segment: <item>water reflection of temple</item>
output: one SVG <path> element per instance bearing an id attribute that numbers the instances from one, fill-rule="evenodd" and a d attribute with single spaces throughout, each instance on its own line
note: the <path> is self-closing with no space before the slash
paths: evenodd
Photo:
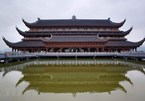
<path id="1" fill-rule="evenodd" d="M 116 64 L 105 65 L 101 64 L 97 65 L 78 65 L 80 66 L 72 65 L 46 65 L 40 64 L 42 65 L 31 65 L 24 67 L 22 71 L 23 77 L 17 82 L 16 86 L 20 85 L 23 81 L 26 82 L 30 83 L 29 84 L 24 90 L 22 93 L 24 94 L 26 91 L 30 90 L 34 90 L 38 92 L 39 94 L 42 93 L 74 93 L 72 94 L 79 93 L 87 92 L 94 93 L 101 93 L 106 92 L 110 93 L 111 91 L 118 90 L 118 89 L 121 90 L 126 93 L 127 92 L 124 87 L 119 83 L 123 81 L 130 83 L 131 84 L 133 84 L 129 78 L 124 75 L 129 71 L 133 70 L 137 70 L 144 73 L 144 70 L 140 68 L 133 68 L 129 66 L 121 64 L 115 65 Z"/>

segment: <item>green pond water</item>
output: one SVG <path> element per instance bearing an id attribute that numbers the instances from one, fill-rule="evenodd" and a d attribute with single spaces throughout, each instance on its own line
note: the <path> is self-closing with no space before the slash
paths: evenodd
<path id="1" fill-rule="evenodd" d="M 10 66 L 0 68 L 0 101 L 145 101 L 145 65 L 137 63 L 118 60 L 48 60 L 38 61 L 38 60 Z"/>

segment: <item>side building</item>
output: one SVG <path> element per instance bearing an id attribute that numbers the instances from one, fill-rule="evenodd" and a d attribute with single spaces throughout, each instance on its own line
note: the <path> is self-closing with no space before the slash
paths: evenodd
<path id="1" fill-rule="evenodd" d="M 24 20 L 25 19 L 22 20 L 24 23 L 29 29 L 28 31 L 22 31 L 16 27 L 16 29 L 21 36 L 25 37 L 19 42 L 14 43 L 10 42 L 3 37 L 4 42 L 14 51 L 19 51 L 38 52 L 42 51 L 51 52 L 112 52 L 133 51 L 137 51 L 137 48 L 141 46 L 145 40 L 145 38 L 142 40 L 138 42 L 131 42 L 126 40 L 125 36 L 129 34 L 133 28 L 133 27 L 126 31 L 121 31 L 119 28 L 125 23 L 126 19 L 123 21 L 119 23 L 113 22 L 109 19 L 111 18 L 105 19 L 76 19 L 76 16 L 73 16 L 72 19 L 51 19 L 43 20 L 39 18 L 38 19 L 37 21 L 33 23 L 29 23 Z"/>

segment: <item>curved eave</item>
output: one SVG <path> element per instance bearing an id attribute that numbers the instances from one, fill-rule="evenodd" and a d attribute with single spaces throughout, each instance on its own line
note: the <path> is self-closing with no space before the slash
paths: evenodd
<path id="1" fill-rule="evenodd" d="M 22 95 L 25 94 L 26 91 L 30 90 L 30 84 L 22 91 Z"/>
<path id="2" fill-rule="evenodd" d="M 43 47 L 45 45 L 43 43 L 41 40 L 40 41 L 39 40 L 36 40 L 36 41 L 34 40 L 34 41 L 25 41 L 25 42 L 24 41 L 18 42 L 17 43 L 12 43 L 5 39 L 3 36 L 3 39 L 5 43 L 11 48 L 22 48 L 25 47 L 25 48 L 36 48 L 36 47 Z M 34 44 L 34 43 L 36 43 Z M 35 42 L 34 41 L 35 41 Z"/>
<path id="3" fill-rule="evenodd" d="M 33 23 L 30 23 L 26 22 L 23 18 L 22 20 L 25 25 L 29 28 L 32 28 L 34 24 L 35 24 L 40 20 L 39 17 L 37 21 Z"/>
<path id="4" fill-rule="evenodd" d="M 126 89 L 121 85 L 119 83 L 119 89 L 123 91 L 125 93 L 127 93 Z"/>
<path id="5" fill-rule="evenodd" d="M 3 37 L 3 41 L 10 47 L 15 47 L 15 43 L 12 43 L 7 40 Z"/>
<path id="6" fill-rule="evenodd" d="M 17 27 L 16 28 L 16 29 L 20 35 L 25 36 L 23 37 L 28 36 L 30 36 L 28 34 L 22 31 Z"/>
<path id="7" fill-rule="evenodd" d="M 143 44 L 143 43 L 145 40 L 144 38 L 143 40 L 142 40 L 138 42 L 132 42 L 128 41 L 118 40 L 114 41 L 116 40 L 110 41 L 110 40 L 106 43 L 106 47 L 120 47 L 118 48 L 125 47 L 132 48 L 136 48 Z"/>
<path id="8" fill-rule="evenodd" d="M 145 38 L 140 41 L 135 43 L 136 47 L 139 47 L 140 46 L 144 43 L 145 39 Z"/>
<path id="9" fill-rule="evenodd" d="M 45 37 L 49 36 L 49 34 L 41 33 L 35 33 L 25 32 L 21 31 L 17 26 L 16 29 L 20 35 L 24 36 L 25 37 L 38 37 L 47 36 Z"/>
<path id="10" fill-rule="evenodd" d="M 24 78 L 22 78 L 16 83 L 16 87 L 24 81 Z"/>
<path id="11" fill-rule="evenodd" d="M 5 71 L 2 76 L 5 77 L 9 72 L 10 71 Z"/>
<path id="12" fill-rule="evenodd" d="M 121 28 L 119 27 L 123 26 L 126 21 L 126 19 L 123 19 L 125 20 L 119 23 L 116 23 L 110 20 L 110 18 L 107 19 L 111 22 L 109 23 L 111 23 L 115 26 L 113 27 Z"/>
<path id="13" fill-rule="evenodd" d="M 123 37 L 127 35 L 132 31 L 133 27 L 132 26 L 129 30 L 122 32 L 124 31 L 120 32 L 108 33 L 100 33 L 99 36 L 108 36 L 119 37 Z"/>
<path id="14" fill-rule="evenodd" d="M 133 28 L 132 26 L 130 29 L 124 32 L 124 36 L 128 35 L 132 30 Z"/>

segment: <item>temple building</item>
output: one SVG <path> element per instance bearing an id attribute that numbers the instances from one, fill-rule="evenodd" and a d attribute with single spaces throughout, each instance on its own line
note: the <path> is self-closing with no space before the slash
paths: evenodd
<path id="1" fill-rule="evenodd" d="M 114 22 L 109 19 L 111 18 L 105 19 L 77 19 L 76 16 L 73 16 L 72 19 L 51 19 L 43 20 L 39 18 L 38 19 L 37 21 L 33 23 L 29 23 L 24 20 L 25 19 L 22 20 L 24 23 L 29 29 L 28 31 L 22 31 L 16 27 L 16 29 L 21 36 L 25 37 L 19 42 L 14 43 L 10 42 L 3 37 L 3 39 L 8 46 L 14 51 L 18 51 L 39 52 L 44 51 L 47 52 L 112 52 L 133 51 L 137 51 L 137 48 L 142 45 L 145 40 L 145 38 L 142 40 L 138 42 L 131 42 L 126 40 L 125 36 L 129 34 L 133 28 L 133 27 L 126 31 L 122 31 L 121 32 L 120 27 L 122 27 L 126 20 L 126 19 L 123 21 L 119 23 Z"/>

